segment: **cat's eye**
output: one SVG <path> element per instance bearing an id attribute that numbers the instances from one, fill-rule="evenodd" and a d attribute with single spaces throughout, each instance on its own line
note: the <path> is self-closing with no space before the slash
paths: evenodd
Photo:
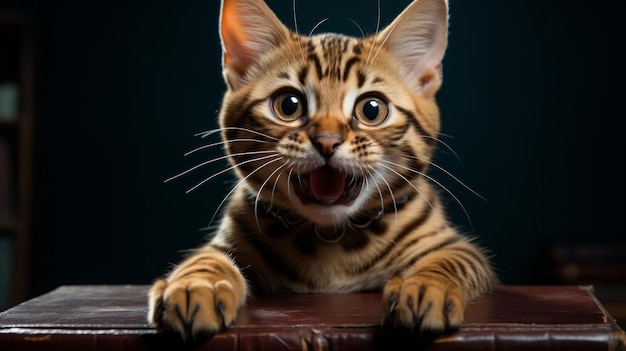
<path id="1" fill-rule="evenodd" d="M 357 101 L 355 106 L 354 115 L 360 122 L 368 126 L 375 126 L 380 124 L 386 120 L 389 114 L 389 107 L 386 101 L 376 96 L 367 96 Z"/>
<path id="2" fill-rule="evenodd" d="M 274 96 L 271 101 L 272 110 L 275 116 L 284 121 L 289 122 L 294 121 L 304 116 L 306 112 L 306 107 L 304 99 L 302 98 L 300 94 L 294 91 L 283 91 Z"/>

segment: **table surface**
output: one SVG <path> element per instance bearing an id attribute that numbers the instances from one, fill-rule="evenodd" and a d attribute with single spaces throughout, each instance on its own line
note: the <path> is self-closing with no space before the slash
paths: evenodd
<path id="1" fill-rule="evenodd" d="M 427 347 L 456 345 L 452 349 L 468 344 L 488 346 L 484 349 L 495 349 L 509 342 L 535 342 L 550 350 L 572 342 L 586 349 L 590 344 L 605 349 L 626 350 L 624 333 L 596 299 L 590 287 L 568 286 L 499 286 L 490 294 L 470 304 L 466 311 L 465 322 L 459 331 L 439 338 Z M 244 350 L 245 337 L 250 336 L 253 341 L 263 344 L 266 337 L 271 339 L 277 336 L 284 345 L 314 345 L 316 336 L 322 343 L 319 349 L 333 349 L 322 345 L 332 345 L 338 340 L 351 343 L 360 340 L 366 345 L 385 345 L 389 341 L 416 339 L 414 335 L 399 334 L 380 327 L 382 313 L 380 292 L 353 294 L 274 295 L 255 298 L 240 310 L 236 325 L 212 338 L 207 345 L 224 343 Z M 0 344 L 19 346 L 19 342 L 39 336 L 54 340 L 57 336 L 83 338 L 93 335 L 137 335 L 141 336 L 161 334 L 146 322 L 148 285 L 127 286 L 65 286 L 0 313 Z M 152 349 L 143 337 L 141 344 L 144 349 Z M 126 346 L 140 339 L 126 339 Z M 376 339 L 377 343 L 364 343 Z"/>

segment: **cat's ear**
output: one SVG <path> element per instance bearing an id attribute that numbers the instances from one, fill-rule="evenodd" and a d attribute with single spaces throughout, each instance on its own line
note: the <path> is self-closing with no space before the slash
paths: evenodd
<path id="1" fill-rule="evenodd" d="M 401 61 L 408 70 L 408 76 L 414 86 L 415 90 L 425 95 L 434 95 L 441 85 L 441 64 L 447 44 L 448 12 L 447 0 L 415 0 L 384 30 L 376 38 L 377 43 L 384 43 L 385 48 Z"/>
<path id="2" fill-rule="evenodd" d="M 245 84 L 245 76 L 249 69 L 255 65 L 261 55 L 285 41 L 289 36 L 289 31 L 280 21 L 263 0 L 222 0 L 221 15 L 221 37 L 223 53 L 223 66 L 225 79 L 232 89 L 236 89 Z"/>

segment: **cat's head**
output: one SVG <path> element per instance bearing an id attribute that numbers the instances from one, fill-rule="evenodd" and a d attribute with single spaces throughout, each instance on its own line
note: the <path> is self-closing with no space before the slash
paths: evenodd
<path id="1" fill-rule="evenodd" d="M 324 226 L 341 224 L 367 211 L 384 209 L 400 198 L 419 192 L 416 181 L 426 171 L 439 129 L 439 111 L 434 97 L 441 84 L 441 63 L 447 43 L 447 0 L 415 0 L 385 29 L 367 38 L 355 38 L 334 34 L 322 34 L 309 37 L 296 34 L 283 25 L 262 0 L 223 0 L 221 22 L 224 76 L 228 86 L 220 116 L 220 125 L 228 154 L 252 199 L 295 211 L 318 225 Z"/>

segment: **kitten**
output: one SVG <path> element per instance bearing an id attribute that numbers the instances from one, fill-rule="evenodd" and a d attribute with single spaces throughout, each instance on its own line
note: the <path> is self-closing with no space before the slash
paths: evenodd
<path id="1" fill-rule="evenodd" d="M 415 0 L 385 29 L 365 39 L 333 34 L 301 36 L 288 30 L 262 0 L 223 0 L 221 18 L 224 77 L 228 87 L 219 118 L 225 151 L 238 177 L 216 235 L 182 262 L 166 278 L 157 280 L 149 292 L 149 320 L 160 328 L 191 338 L 218 331 L 234 323 L 238 310 L 250 293 L 336 293 L 382 290 L 382 313 L 387 325 L 435 334 L 458 328 L 463 319 L 466 302 L 488 291 L 496 279 L 482 250 L 455 231 L 445 218 L 444 209 L 426 173 L 440 128 L 439 112 L 435 96 L 442 82 L 441 63 L 447 43 L 447 0 Z"/>

